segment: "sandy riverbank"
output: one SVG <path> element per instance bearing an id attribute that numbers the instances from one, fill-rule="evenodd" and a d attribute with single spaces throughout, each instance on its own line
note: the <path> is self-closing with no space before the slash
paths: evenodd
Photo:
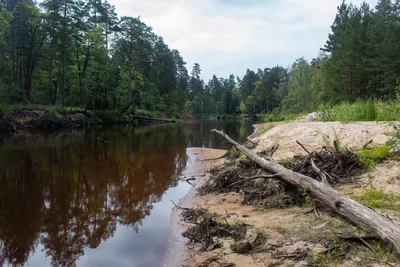
<path id="1" fill-rule="evenodd" d="M 221 239 L 222 248 L 207 252 L 198 252 L 198 248 L 194 247 L 189 249 L 184 245 L 185 239 L 181 240 L 179 251 L 184 251 L 183 255 L 175 258 L 175 262 L 163 266 L 193 267 L 198 266 L 220 266 L 225 263 L 233 263 L 237 266 L 308 266 L 306 261 L 299 259 L 293 259 L 289 256 L 305 253 L 315 255 L 326 249 L 322 244 L 320 238 L 324 236 L 328 237 L 338 227 L 352 229 L 352 225 L 333 214 L 327 211 L 322 211 L 319 217 L 312 213 L 305 214 L 304 208 L 296 207 L 269 210 L 249 205 L 241 205 L 242 193 L 212 194 L 201 196 L 195 194 L 195 188 L 210 177 L 206 172 L 215 166 L 220 166 L 224 165 L 224 160 L 212 161 L 204 160 L 222 155 L 225 151 L 196 148 L 187 150 L 191 160 L 185 174 L 187 178 L 194 176 L 196 180 L 196 185 L 189 195 L 183 199 L 179 205 L 190 208 L 202 207 L 221 215 L 230 224 L 238 222 L 250 225 L 248 232 L 249 236 L 261 231 L 267 235 L 266 247 L 271 248 L 259 253 L 236 254 L 232 251 L 231 246 L 235 241 L 228 239 Z M 353 149 L 360 149 L 368 140 L 373 140 L 372 145 L 384 144 L 389 138 L 392 130 L 389 126 L 373 122 L 363 123 L 337 123 L 307 122 L 299 123 L 281 124 L 253 139 L 258 145 L 255 150 L 260 151 L 275 145 L 279 144 L 279 148 L 276 154 L 277 158 L 290 158 L 295 155 L 306 153 L 296 144 L 297 140 L 303 143 L 310 151 L 319 149 L 334 140 L 335 135 L 339 135 L 343 145 Z M 365 182 L 370 179 L 379 186 L 384 186 L 387 192 L 400 193 L 400 163 L 396 161 L 389 161 L 378 165 L 374 170 L 367 174 L 363 174 L 360 179 Z M 339 264 L 341 266 L 391 266 L 379 261 L 368 260 L 368 254 L 362 255 L 351 255 Z M 364 183 L 357 184 L 341 187 L 341 191 L 349 195 L 361 195 Z M 188 225 L 180 221 L 176 212 L 171 223 L 176 224 L 173 231 L 179 235 Z M 395 221 L 400 223 L 400 213 L 391 211 L 383 211 Z M 207 265 L 202 265 L 206 260 L 218 255 L 218 261 Z M 276 253 L 283 255 L 290 255 L 287 257 L 276 258 Z"/>
<path id="2" fill-rule="evenodd" d="M 182 174 L 181 179 L 186 179 L 193 178 L 196 180 L 190 181 L 193 185 L 191 189 L 176 205 L 183 206 L 194 205 L 197 201 L 196 192 L 197 188 L 210 177 L 208 171 L 212 168 L 223 165 L 225 161 L 224 159 L 214 160 L 205 160 L 208 159 L 212 159 L 217 158 L 225 154 L 226 150 L 202 148 L 187 148 L 186 152 L 188 157 L 188 164 L 185 170 Z M 180 217 L 180 210 L 175 208 L 172 213 L 171 218 L 171 237 L 169 249 L 166 254 L 165 261 L 163 267 L 169 267 L 182 266 L 182 264 L 189 252 L 186 247 L 187 240 L 183 239 L 181 235 L 185 227 L 181 222 Z"/>

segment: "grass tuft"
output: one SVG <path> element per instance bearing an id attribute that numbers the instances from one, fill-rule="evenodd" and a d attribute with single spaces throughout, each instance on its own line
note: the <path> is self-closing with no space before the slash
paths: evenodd
<path id="1" fill-rule="evenodd" d="M 374 208 L 378 208 L 392 210 L 400 210 L 400 205 L 399 207 L 398 201 L 400 200 L 400 196 L 396 195 L 392 193 L 386 193 L 386 187 L 379 187 L 379 188 L 375 186 L 370 182 L 370 184 L 369 188 L 365 188 L 363 189 L 363 193 L 361 197 L 356 197 L 356 200 L 360 202 L 362 204 L 369 207 Z"/>
<path id="2" fill-rule="evenodd" d="M 389 145 L 385 144 L 385 145 L 378 146 L 373 148 L 363 148 L 360 152 L 360 161 L 365 167 L 370 168 L 374 168 L 377 162 L 377 161 L 382 160 L 390 156 L 391 153 Z"/>
<path id="3" fill-rule="evenodd" d="M 393 101 L 369 100 L 359 100 L 352 103 L 348 102 L 343 102 L 337 105 L 323 104 L 319 106 L 318 111 L 318 116 L 320 120 L 325 121 L 338 121 L 342 122 L 365 121 L 395 121 L 399 120 L 400 116 L 400 112 L 398 108 L 399 100 L 397 99 Z"/>

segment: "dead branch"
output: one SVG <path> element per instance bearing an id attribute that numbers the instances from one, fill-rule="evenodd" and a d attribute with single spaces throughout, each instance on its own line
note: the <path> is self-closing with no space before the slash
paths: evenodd
<path id="1" fill-rule="evenodd" d="M 298 141 L 296 141 L 297 144 L 303 148 L 303 150 L 307 152 L 307 154 L 311 155 L 311 154 L 305 147 L 305 146 Z"/>
<path id="2" fill-rule="evenodd" d="M 325 173 L 320 170 L 315 164 L 314 160 L 312 159 L 311 158 L 311 163 L 312 167 L 317 174 L 321 177 L 323 183 L 324 183 L 329 186 L 329 183 L 325 174 Z"/>
<path id="3" fill-rule="evenodd" d="M 180 207 L 176 205 L 177 204 L 173 202 L 175 201 L 170 200 L 177 209 L 180 209 Z"/>
<path id="4" fill-rule="evenodd" d="M 272 158 L 273 154 L 278 150 L 279 146 L 279 143 L 276 147 L 274 147 L 270 153 L 269 157 Z"/>
<path id="5" fill-rule="evenodd" d="M 197 179 L 193 177 L 191 178 L 185 179 L 185 180 L 188 184 L 192 185 L 194 184 L 190 181 L 193 181 Z"/>
<path id="6" fill-rule="evenodd" d="M 231 153 L 230 150 L 227 150 L 224 154 L 216 158 L 211 158 L 205 159 L 202 161 L 207 161 L 216 160 L 228 157 Z"/>
<path id="7" fill-rule="evenodd" d="M 241 177 L 243 180 L 238 181 L 234 183 L 230 184 L 230 186 L 233 186 L 239 184 L 244 183 L 251 180 L 263 178 L 264 179 L 278 178 L 277 177 L 281 174 L 277 173 L 279 174 L 267 175 L 259 175 L 246 178 L 242 177 Z"/>
<path id="8" fill-rule="evenodd" d="M 357 225 L 378 235 L 383 240 L 388 242 L 393 245 L 397 252 L 400 253 L 400 226 L 394 223 L 384 216 L 377 213 L 373 210 L 360 204 L 322 182 L 320 182 L 307 176 L 294 172 L 284 167 L 276 162 L 259 157 L 256 153 L 244 147 L 236 142 L 223 132 L 215 129 L 211 131 L 225 138 L 227 142 L 235 146 L 239 151 L 243 153 L 268 172 L 274 174 L 279 174 L 275 178 L 299 188 L 303 188 L 315 198 L 323 203 L 337 213 L 348 220 Z M 339 151 L 338 145 L 335 141 L 335 149 Z"/>
<path id="9" fill-rule="evenodd" d="M 365 148 L 373 142 L 372 138 L 371 140 L 370 140 L 362 147 Z"/>

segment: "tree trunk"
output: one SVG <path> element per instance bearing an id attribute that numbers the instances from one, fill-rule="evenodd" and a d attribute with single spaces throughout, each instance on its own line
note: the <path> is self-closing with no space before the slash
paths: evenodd
<path id="1" fill-rule="evenodd" d="M 50 57 L 50 65 L 48 79 L 48 91 L 49 103 L 53 104 L 53 91 L 52 87 L 53 71 L 53 55 L 51 52 Z"/>
<path id="2" fill-rule="evenodd" d="M 65 101 L 65 86 L 66 66 L 66 56 L 67 50 L 66 52 L 67 47 L 66 43 L 67 37 L 67 2 L 68 1 L 64 0 L 63 21 L 64 19 L 63 26 L 63 31 L 62 50 L 62 58 L 61 62 L 62 66 L 61 80 L 60 89 L 60 105 L 64 107 Z"/>
<path id="3" fill-rule="evenodd" d="M 77 50 L 76 53 L 76 58 L 78 70 L 78 74 L 79 88 L 79 103 L 82 104 L 83 102 L 83 85 L 81 69 L 79 58 L 79 54 Z"/>
<path id="4" fill-rule="evenodd" d="M 105 46 L 107 53 L 108 56 L 108 33 L 109 23 L 107 18 L 105 29 L 106 27 L 105 34 Z"/>
<path id="5" fill-rule="evenodd" d="M 16 72 L 17 68 L 16 67 L 15 52 L 15 48 L 14 33 L 14 27 L 12 27 L 12 34 L 11 32 L 12 38 L 12 73 L 13 81 L 15 82 L 17 80 L 16 76 Z"/>
<path id="6" fill-rule="evenodd" d="M 65 100 L 65 55 L 63 55 L 61 64 L 62 64 L 61 78 L 60 91 L 60 105 L 63 106 L 64 106 Z"/>
<path id="7" fill-rule="evenodd" d="M 267 171 L 273 174 L 275 178 L 300 188 L 304 188 L 309 193 L 329 207 L 338 214 L 355 224 L 378 235 L 384 240 L 392 244 L 398 253 L 400 253 L 400 226 L 389 219 L 371 209 L 360 204 L 332 188 L 329 184 L 315 180 L 309 177 L 292 171 L 275 162 L 264 159 L 260 157 L 254 152 L 237 143 L 224 133 L 215 129 L 211 131 L 222 136 L 231 144 Z"/>
<path id="8" fill-rule="evenodd" d="M 133 50 L 134 49 L 130 48 L 130 57 L 128 75 L 128 99 L 127 103 L 129 104 L 132 100 L 132 56 Z"/>

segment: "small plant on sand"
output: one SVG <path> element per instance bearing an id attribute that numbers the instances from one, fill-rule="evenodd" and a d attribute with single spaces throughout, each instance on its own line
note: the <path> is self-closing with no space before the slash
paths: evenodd
<path id="1" fill-rule="evenodd" d="M 389 146 L 389 152 L 395 154 L 396 154 L 400 153 L 400 132 L 397 132 L 391 139 L 386 142 L 387 146 Z"/>
<path id="2" fill-rule="evenodd" d="M 302 208 L 309 208 L 314 207 L 316 206 L 315 201 L 309 194 L 305 188 L 303 188 L 303 193 L 302 193 L 304 200 L 304 201 L 301 205 Z"/>
<path id="3" fill-rule="evenodd" d="M 338 131 L 338 132 L 333 128 L 334 144 L 336 144 L 336 145 L 339 150 L 342 149 L 341 136 L 341 131 Z"/>
<path id="4" fill-rule="evenodd" d="M 385 145 L 378 146 L 371 148 L 363 148 L 360 152 L 360 161 L 364 166 L 374 168 L 376 164 L 377 161 L 382 160 L 386 158 L 390 155 L 390 149 L 389 145 L 385 144 Z"/>
<path id="5" fill-rule="evenodd" d="M 329 240 L 333 249 L 326 251 L 328 252 L 319 253 L 314 256 L 314 266 L 341 266 L 341 260 L 345 258 L 345 257 L 349 255 L 346 253 L 348 244 L 341 239 L 335 236 L 332 236 Z"/>
<path id="6" fill-rule="evenodd" d="M 399 205 L 395 203 L 400 198 L 392 193 L 387 193 L 385 192 L 386 188 L 384 187 L 379 187 L 379 188 L 373 185 L 370 177 L 369 188 L 365 188 L 363 189 L 363 193 L 361 197 L 359 197 L 359 201 L 364 205 L 373 208 L 381 208 L 393 210 L 399 210 Z"/>
<path id="7" fill-rule="evenodd" d="M 371 257 L 374 258 L 381 260 L 383 262 L 387 263 L 392 260 L 393 260 L 393 256 L 394 257 L 389 248 L 386 244 L 384 244 L 380 241 L 373 241 L 373 242 L 371 245 L 374 250 L 374 251 L 369 250 L 371 249 L 366 249 L 366 254 Z"/>
<path id="8" fill-rule="evenodd" d="M 239 158 L 239 160 L 246 160 L 247 158 L 248 157 L 244 154 L 241 154 Z"/>
<path id="9" fill-rule="evenodd" d="M 330 150 L 336 149 L 334 148 L 335 142 L 338 149 L 342 149 L 341 132 L 342 131 L 336 131 L 335 128 L 332 127 L 333 139 L 332 141 L 329 135 L 325 135 L 320 131 L 316 131 L 321 134 L 322 134 L 322 140 L 325 146 Z"/>

